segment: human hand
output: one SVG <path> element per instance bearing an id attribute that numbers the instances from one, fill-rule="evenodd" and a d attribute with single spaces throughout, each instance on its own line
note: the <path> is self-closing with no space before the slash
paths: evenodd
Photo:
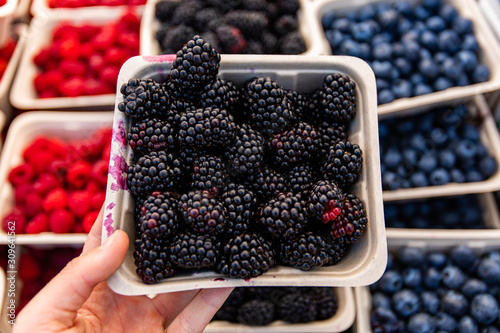
<path id="1" fill-rule="evenodd" d="M 88 236 L 82 251 L 82 255 L 74 259 L 27 304 L 19 314 L 16 320 L 13 332 L 202 332 L 206 326 L 231 292 L 233 288 L 194 290 L 157 295 L 152 299 L 146 296 L 125 296 L 114 293 L 105 282 L 121 265 L 124 260 L 129 244 L 128 235 L 119 229 L 101 245 L 101 236 L 103 213 L 102 209 Z"/>

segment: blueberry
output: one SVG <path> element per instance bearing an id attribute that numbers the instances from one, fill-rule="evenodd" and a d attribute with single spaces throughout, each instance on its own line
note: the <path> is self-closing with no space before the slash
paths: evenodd
<path id="1" fill-rule="evenodd" d="M 378 287 L 379 285 L 380 290 L 386 293 L 392 294 L 402 289 L 403 284 L 403 280 L 401 275 L 399 272 L 392 270 L 386 270 L 386 271 L 383 275 L 378 282 Z"/>
<path id="2" fill-rule="evenodd" d="M 393 61 L 394 63 L 395 68 L 397 68 L 401 76 L 405 78 L 410 76 L 413 70 L 413 67 L 410 61 L 403 57 L 398 57 Z"/>
<path id="3" fill-rule="evenodd" d="M 403 264 L 409 267 L 419 267 L 425 263 L 425 255 L 422 249 L 421 248 L 413 247 L 405 247 L 400 251 L 399 256 L 399 261 Z"/>
<path id="4" fill-rule="evenodd" d="M 487 292 L 488 288 L 487 284 L 484 282 L 475 278 L 469 278 L 464 284 L 462 288 L 462 291 L 465 296 L 470 299 L 474 297 L 474 296 L 478 294 Z"/>
<path id="5" fill-rule="evenodd" d="M 440 330 L 448 332 L 455 332 L 455 331 L 457 327 L 457 323 L 454 317 L 444 312 L 439 312 L 435 317 L 437 329 Z"/>
<path id="6" fill-rule="evenodd" d="M 381 43 L 372 48 L 372 55 L 374 60 L 384 61 L 387 60 L 391 60 L 392 56 L 392 47 L 390 43 Z"/>
<path id="7" fill-rule="evenodd" d="M 460 16 L 456 18 L 455 19 L 452 24 L 453 30 L 457 32 L 457 33 L 461 35 L 473 33 L 473 24 L 471 20 L 467 18 L 461 17 Z"/>
<path id="8" fill-rule="evenodd" d="M 421 113 L 418 119 L 418 127 L 420 131 L 424 133 L 430 131 L 434 128 L 435 114 L 432 112 Z"/>
<path id="9" fill-rule="evenodd" d="M 453 80 L 457 80 L 462 74 L 464 69 L 461 62 L 458 61 L 453 58 L 449 57 L 443 62 L 442 66 L 442 70 L 444 74 L 445 75 L 449 78 Z"/>
<path id="10" fill-rule="evenodd" d="M 481 333 L 500 333 L 500 328 L 497 328 L 493 326 L 490 326 L 482 328 Z"/>
<path id="11" fill-rule="evenodd" d="M 351 39 L 345 39 L 345 40 L 341 42 L 340 49 L 340 51 L 342 55 L 347 55 L 361 58 L 363 53 L 359 43 Z"/>
<path id="12" fill-rule="evenodd" d="M 413 28 L 413 25 L 411 21 L 405 18 L 400 18 L 398 21 L 397 28 L 397 32 L 399 35 L 403 35 L 408 32 Z"/>
<path id="13" fill-rule="evenodd" d="M 391 88 L 391 84 L 386 80 L 378 78 L 376 78 L 376 86 L 378 91 L 386 89 L 390 89 Z"/>
<path id="14" fill-rule="evenodd" d="M 374 45 L 374 47 L 381 43 L 392 43 L 394 40 L 394 35 L 388 32 L 382 32 L 378 34 L 374 36 L 374 37 L 371 41 L 373 47 Z"/>
<path id="15" fill-rule="evenodd" d="M 422 58 L 418 64 L 418 66 L 419 72 L 423 74 L 426 78 L 430 79 L 434 79 L 438 75 L 439 71 L 439 69 L 434 59 L 430 58 Z"/>
<path id="16" fill-rule="evenodd" d="M 435 61 L 435 60 L 431 51 L 426 48 L 421 48 L 419 51 L 419 57 L 421 61 L 424 59 L 431 59 L 436 66 L 440 65 Z"/>
<path id="17" fill-rule="evenodd" d="M 479 50 L 479 45 L 477 41 L 477 39 L 474 34 L 468 34 L 463 37 L 462 48 L 464 50 L 469 50 L 473 52 L 478 52 Z"/>
<path id="18" fill-rule="evenodd" d="M 426 257 L 426 261 L 430 266 L 438 269 L 443 268 L 447 261 L 447 257 L 444 253 L 440 252 L 429 252 Z"/>
<path id="19" fill-rule="evenodd" d="M 469 73 L 473 71 L 478 64 L 478 59 L 476 55 L 473 51 L 467 50 L 461 50 L 455 56 L 457 60 L 461 65 L 466 72 Z"/>
<path id="20" fill-rule="evenodd" d="M 454 264 L 462 268 L 468 268 L 472 266 L 477 259 L 476 253 L 469 247 L 465 245 L 460 245 L 452 248 L 450 252 L 450 257 Z M 471 205 L 469 201 L 467 206 Z M 463 199 L 468 198 L 467 196 Z"/>
<path id="21" fill-rule="evenodd" d="M 420 21 L 424 21 L 430 17 L 432 15 L 430 11 L 424 7 L 422 6 L 416 6 L 414 9 L 414 13 L 413 13 L 418 20 Z"/>
<path id="22" fill-rule="evenodd" d="M 434 267 L 430 267 L 425 271 L 424 276 L 424 285 L 431 289 L 435 289 L 439 286 L 441 279 L 441 275 L 439 271 L 435 268 Z"/>
<path id="23" fill-rule="evenodd" d="M 391 80 L 393 66 L 392 65 L 389 61 L 380 61 L 376 60 L 372 62 L 372 70 L 373 70 L 376 77 L 379 78 Z"/>
<path id="24" fill-rule="evenodd" d="M 334 29 L 338 30 L 343 33 L 348 33 L 350 32 L 350 28 L 352 24 L 352 22 L 350 19 L 343 17 L 345 18 L 338 18 L 333 22 L 332 27 Z"/>
<path id="25" fill-rule="evenodd" d="M 448 265 L 443 269 L 442 274 L 442 281 L 447 288 L 454 289 L 461 287 L 464 284 L 466 279 L 466 275 L 457 267 L 452 265 Z"/>
<path id="26" fill-rule="evenodd" d="M 450 174 L 446 169 L 442 168 L 436 168 L 438 169 L 432 171 L 429 176 L 429 181 L 430 185 L 435 186 L 444 185 L 450 182 L 451 178 Z"/>
<path id="27" fill-rule="evenodd" d="M 378 104 L 385 104 L 394 101 L 395 97 L 391 89 L 382 89 L 378 94 Z"/>
<path id="28" fill-rule="evenodd" d="M 413 171 L 413 168 L 410 167 L 404 164 L 402 164 L 397 167 L 396 171 L 399 176 L 403 178 L 403 181 L 408 181 L 409 185 L 404 185 L 401 187 L 406 188 L 412 187 L 411 186 L 411 182 L 409 182 L 407 178 L 409 178 Z"/>
<path id="29" fill-rule="evenodd" d="M 427 313 L 434 315 L 436 315 L 440 309 L 441 306 L 439 296 L 436 292 L 429 291 L 425 291 L 421 293 L 421 296 L 423 308 Z"/>
<path id="30" fill-rule="evenodd" d="M 431 172 L 436 169 L 436 168 L 438 164 L 437 157 L 433 152 L 429 152 L 422 156 L 417 165 L 419 169 L 420 170 L 424 172 Z"/>
<path id="31" fill-rule="evenodd" d="M 333 11 L 327 11 L 322 17 L 321 19 L 322 25 L 324 29 L 328 29 L 330 28 L 337 17 L 336 18 L 336 13 Z"/>
<path id="32" fill-rule="evenodd" d="M 440 118 L 440 123 L 444 126 L 448 128 L 448 130 L 455 127 L 460 125 L 463 121 L 463 120 L 468 113 L 468 111 L 467 107 L 463 104 L 459 104 L 454 107 L 445 109 L 441 117 Z"/>
<path id="33" fill-rule="evenodd" d="M 433 92 L 433 91 L 432 87 L 427 84 L 423 83 L 420 83 L 416 85 L 414 94 L 417 96 L 428 94 Z"/>
<path id="34" fill-rule="evenodd" d="M 441 222 L 443 226 L 447 229 L 458 229 L 461 221 L 461 217 L 459 212 L 457 211 L 448 211 L 447 213 L 442 215 L 441 218 Z"/>
<path id="35" fill-rule="evenodd" d="M 447 149 L 444 149 L 439 152 L 439 163 L 442 167 L 447 169 L 451 169 L 455 166 L 456 160 L 456 155 L 451 151 Z"/>
<path id="36" fill-rule="evenodd" d="M 448 54 L 444 52 L 438 51 L 439 52 L 435 52 L 433 56 L 436 63 L 440 66 L 442 66 L 445 60 L 449 58 L 449 56 Z"/>
<path id="37" fill-rule="evenodd" d="M 477 142 L 476 147 L 476 157 L 480 159 L 481 159 L 485 157 L 489 156 L 489 154 L 488 150 L 485 145 L 481 142 Z"/>
<path id="38" fill-rule="evenodd" d="M 411 317 L 409 321 L 408 320 L 407 331 L 410 333 L 434 333 L 436 329 L 436 324 L 434 318 L 428 314 L 423 312 L 420 312 Z"/>
<path id="39" fill-rule="evenodd" d="M 477 273 L 487 284 L 492 285 L 496 284 L 500 282 L 500 263 L 492 259 L 487 258 L 483 258 L 479 263 L 477 269 Z"/>
<path id="40" fill-rule="evenodd" d="M 365 21 L 371 19 L 375 16 L 376 12 L 376 10 L 374 6 L 370 5 L 366 5 L 359 8 L 357 12 L 356 19 L 360 21 Z"/>
<path id="41" fill-rule="evenodd" d="M 412 228 L 423 229 L 427 229 L 432 228 L 431 221 L 427 218 L 417 216 L 412 218 L 410 225 Z"/>
<path id="42" fill-rule="evenodd" d="M 399 1 L 394 3 L 394 8 L 400 13 L 405 16 L 411 16 L 413 13 L 413 8 L 411 3 L 409 2 L 403 1 Z"/>
<path id="43" fill-rule="evenodd" d="M 438 37 L 439 41 L 439 50 L 453 54 L 460 50 L 461 44 L 461 43 L 460 39 L 455 31 L 448 29 L 445 30 L 439 33 Z"/>
<path id="44" fill-rule="evenodd" d="M 425 30 L 420 36 L 420 41 L 421 45 L 428 49 L 428 50 L 433 51 L 437 49 L 438 47 L 438 39 L 437 34 L 430 30 Z"/>
<path id="45" fill-rule="evenodd" d="M 437 127 L 431 130 L 430 134 L 430 138 L 437 147 L 441 147 L 445 145 L 448 141 L 448 137 L 447 133 L 441 128 Z"/>
<path id="46" fill-rule="evenodd" d="M 432 11 L 439 9 L 442 4 L 442 0 L 423 0 L 422 3 L 423 6 L 428 9 Z"/>
<path id="47" fill-rule="evenodd" d="M 379 332 L 394 333 L 399 331 L 399 321 L 395 313 L 389 309 L 383 307 L 379 307 L 373 309 L 370 315 L 370 322 L 373 332 Z"/>
<path id="48" fill-rule="evenodd" d="M 414 149 L 408 148 L 406 149 L 404 149 L 402 153 L 405 161 L 409 166 L 415 167 L 417 164 L 419 159 L 419 155 Z"/>
<path id="49" fill-rule="evenodd" d="M 429 186 L 429 182 L 427 177 L 425 173 L 420 171 L 416 171 L 418 172 L 415 172 L 411 175 L 410 180 L 414 188 L 415 187 L 424 187 Z"/>
<path id="50" fill-rule="evenodd" d="M 386 190 L 396 190 L 400 188 L 402 184 L 402 180 L 400 176 L 399 176 L 394 172 L 386 171 L 382 176 L 383 189 Z"/>
<path id="51" fill-rule="evenodd" d="M 435 81 L 433 86 L 436 92 L 437 91 L 441 91 L 450 88 L 454 86 L 454 83 L 449 79 L 445 77 L 439 76 Z"/>
<path id="52" fill-rule="evenodd" d="M 492 250 L 494 251 L 490 251 L 486 257 L 495 261 L 499 263 L 500 265 L 500 251 L 498 250 Z"/>
<path id="53" fill-rule="evenodd" d="M 406 56 L 409 61 L 417 61 L 419 56 L 420 44 L 416 41 L 418 40 L 418 36 L 416 36 L 416 40 L 412 39 L 406 38 L 408 39 L 403 39 L 402 43 L 406 51 Z M 409 34 L 405 34 L 405 36 L 407 35 Z"/>
<path id="54" fill-rule="evenodd" d="M 387 255 L 387 261 L 386 270 L 391 270 L 393 268 L 394 264 L 394 257 L 392 253 L 390 252 L 388 252 Z"/>
<path id="55" fill-rule="evenodd" d="M 386 220 L 390 220 L 395 219 L 398 217 L 398 205 L 388 203 L 384 205 L 384 215 Z"/>
<path id="56" fill-rule="evenodd" d="M 396 167 L 401 164 L 402 158 L 401 154 L 398 150 L 394 148 L 391 148 L 387 150 L 382 158 L 383 158 L 383 163 L 384 163 L 386 167 L 391 169 Z"/>
<path id="57" fill-rule="evenodd" d="M 456 290 L 446 290 L 441 297 L 441 303 L 442 301 L 444 311 L 454 316 L 462 316 L 466 313 L 468 309 L 468 305 L 469 305 L 467 300 L 463 294 Z"/>
<path id="58" fill-rule="evenodd" d="M 409 289 L 404 289 L 397 292 L 392 296 L 392 306 L 396 313 L 403 317 L 408 317 L 415 313 L 420 309 L 421 303 L 419 297 L 416 293 Z"/>
<path id="59" fill-rule="evenodd" d="M 417 132 L 409 137 L 409 146 L 420 152 L 427 152 L 434 149 L 434 142 L 428 140 L 423 134 Z M 404 132 L 400 133 L 404 135 Z"/>
<path id="60" fill-rule="evenodd" d="M 340 45 L 349 37 L 338 30 L 328 30 L 326 31 L 325 32 L 325 36 L 329 43 L 333 51 L 340 47 Z"/>
<path id="61" fill-rule="evenodd" d="M 376 14 L 376 18 L 380 25 L 382 27 L 388 30 L 392 30 L 396 27 L 398 20 L 399 16 L 397 11 L 393 9 L 387 8 L 383 8 L 385 9 L 380 8 L 378 13 Z"/>
<path id="62" fill-rule="evenodd" d="M 458 12 L 454 6 L 450 4 L 446 3 L 440 8 L 439 15 L 441 17 L 446 21 L 449 23 L 452 23 L 455 19 L 455 18 L 459 16 Z"/>
<path id="63" fill-rule="evenodd" d="M 479 83 L 487 81 L 490 79 L 490 72 L 489 68 L 485 65 L 481 64 L 478 64 L 474 70 L 472 74 L 472 82 L 475 83 Z"/>
<path id="64" fill-rule="evenodd" d="M 458 325 L 458 329 L 459 333 L 478 333 L 478 326 L 470 316 L 464 316 L 459 320 Z"/>
<path id="65" fill-rule="evenodd" d="M 470 140 L 463 140 L 459 142 L 458 142 L 455 148 L 455 152 L 458 158 L 464 160 L 466 160 L 473 159 L 475 155 L 476 151 L 476 146 L 474 142 Z"/>
<path id="66" fill-rule="evenodd" d="M 466 73 L 464 73 L 464 74 L 460 76 L 458 80 L 456 81 L 456 85 L 459 86 L 466 86 L 471 84 L 471 81 Z"/>
<path id="67" fill-rule="evenodd" d="M 466 180 L 466 178 L 462 171 L 459 169 L 455 168 L 453 169 L 452 169 L 450 173 L 451 179 L 452 182 L 459 183 L 464 183 Z"/>
<path id="68" fill-rule="evenodd" d="M 405 268 L 402 274 L 404 285 L 411 288 L 419 286 L 422 280 L 421 271 L 419 268 L 415 268 L 410 267 L 410 268 Z"/>
<path id="69" fill-rule="evenodd" d="M 408 97 L 412 97 L 412 87 L 408 80 L 399 80 L 393 83 L 393 85 L 392 90 L 396 99 Z"/>
<path id="70" fill-rule="evenodd" d="M 485 180 L 484 176 L 477 170 L 475 169 L 471 169 L 467 171 L 465 175 L 466 177 L 466 182 L 480 182 Z"/>
<path id="71" fill-rule="evenodd" d="M 359 42 L 368 42 L 380 31 L 380 27 L 378 23 L 371 19 L 370 20 L 362 21 L 353 25 L 351 29 L 351 33 L 354 39 Z"/>
<path id="72" fill-rule="evenodd" d="M 439 16 L 431 16 L 425 21 L 426 25 L 430 30 L 435 32 L 439 32 L 443 31 L 446 27 L 446 23 L 444 19 Z"/>
<path id="73" fill-rule="evenodd" d="M 372 306 L 373 308 L 382 307 L 389 309 L 391 309 L 391 301 L 389 297 L 385 294 L 381 292 L 377 292 L 372 295 Z"/>

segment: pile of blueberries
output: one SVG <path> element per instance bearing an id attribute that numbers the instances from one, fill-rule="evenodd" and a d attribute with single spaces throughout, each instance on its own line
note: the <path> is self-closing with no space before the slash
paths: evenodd
<path id="1" fill-rule="evenodd" d="M 489 80 L 490 69 L 479 61 L 480 49 L 473 30 L 473 23 L 468 19 L 461 16 L 453 5 L 440 0 L 421 0 L 414 3 L 409 1 L 399 1 L 392 3 L 385 1 L 379 3 L 366 5 L 353 10 L 344 11 L 332 10 L 325 13 L 322 18 L 322 25 L 334 55 L 349 55 L 361 58 L 368 62 L 374 71 L 377 81 L 378 104 L 383 104 L 391 102 L 396 99 L 417 96 L 443 90 L 455 86 L 464 86 Z"/>
<path id="2" fill-rule="evenodd" d="M 456 105 L 434 108 L 421 113 L 403 117 L 397 117 L 385 120 L 379 121 L 379 131 L 383 190 L 396 190 L 402 188 L 409 188 L 442 185 L 453 183 L 476 182 L 486 180 L 497 172 L 498 164 L 496 160 L 481 141 L 479 129 L 480 118 L 473 116 L 472 105 L 460 103 Z"/>
<path id="3" fill-rule="evenodd" d="M 378 282 L 370 286 L 372 297 L 372 308 L 370 319 L 373 332 L 397 332 L 418 333 L 449 332 L 473 332 L 496 333 L 500 332 L 499 308 L 500 286 L 500 251 L 496 250 L 483 255 L 478 254 L 464 244 L 445 251 L 433 251 L 425 252 L 422 248 L 406 247 L 394 254 L 389 253 L 387 270 Z"/>
<path id="4" fill-rule="evenodd" d="M 484 221 L 483 213 L 477 195 L 466 195 L 466 196 L 443 198 L 437 198 L 399 203 L 384 203 L 384 211 L 386 227 L 395 228 L 441 229 L 482 229 L 486 228 Z"/>

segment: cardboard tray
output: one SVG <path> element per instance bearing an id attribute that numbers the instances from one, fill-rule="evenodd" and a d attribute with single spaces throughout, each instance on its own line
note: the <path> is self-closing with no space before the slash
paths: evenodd
<path id="1" fill-rule="evenodd" d="M 59 138 L 63 140 L 73 140 L 86 137 L 99 128 L 112 126 L 113 112 L 26 112 L 16 117 L 9 128 L 0 160 L 0 214 L 0 220 L 9 213 L 14 204 L 13 189 L 7 179 L 9 171 L 22 162 L 22 152 L 37 136 L 44 135 Z M 57 234 L 50 232 L 36 234 L 16 234 L 16 244 L 84 244 L 87 234 L 83 233 L 63 234 Z M 0 233 L 0 244 L 7 244 L 7 234 L 1 228 Z"/>
<path id="2" fill-rule="evenodd" d="M 449 3 L 454 5 L 461 16 L 469 19 L 473 22 L 474 30 L 480 49 L 479 59 L 481 63 L 485 64 L 490 68 L 491 74 L 490 80 L 485 82 L 459 87 L 452 87 L 445 90 L 408 98 L 401 98 L 389 103 L 379 105 L 378 110 L 379 114 L 384 114 L 406 109 L 423 106 L 439 102 L 461 98 L 493 91 L 500 89 L 500 66 L 498 66 L 500 59 L 500 44 L 493 34 L 482 14 L 475 0 L 444 0 L 445 3 Z M 317 45 L 323 45 L 323 54 L 332 54 L 330 46 L 327 40 L 321 22 L 323 14 L 331 10 L 335 10 L 339 13 L 346 12 L 365 5 L 375 3 L 384 2 L 387 0 L 319 0 L 311 2 L 307 0 L 300 0 L 304 3 L 310 3 L 312 6 L 307 6 L 305 14 L 306 20 L 310 21 L 311 30 L 312 44 Z M 394 2 L 397 0 L 389 0 L 389 2 Z M 410 0 L 414 3 L 417 0 Z"/>
<path id="3" fill-rule="evenodd" d="M 497 172 L 488 179 L 480 182 L 458 183 L 451 183 L 443 185 L 402 189 L 392 191 L 386 190 L 383 191 L 384 201 L 393 201 L 434 197 L 443 196 L 462 195 L 467 194 L 491 192 L 500 190 L 500 135 L 492 113 L 483 95 L 477 95 L 456 102 L 465 102 L 470 103 L 471 107 L 476 109 L 478 115 L 482 120 L 480 131 L 482 141 L 490 153 L 496 160 L 499 166 Z M 384 115 L 380 115 L 379 119 L 383 119 L 398 116 L 403 116 L 428 110 L 438 106 L 450 105 L 453 103 L 447 102 L 441 102 L 414 109 L 408 109 L 400 111 L 388 113 Z"/>
<path id="4" fill-rule="evenodd" d="M 375 85 L 373 72 L 365 62 L 353 57 L 292 56 L 232 55 L 222 54 L 219 74 L 222 78 L 232 80 L 238 85 L 251 78 L 258 76 L 269 75 L 275 79 L 285 88 L 306 92 L 320 87 L 326 74 L 339 71 L 347 74 L 356 82 L 357 96 L 357 116 L 350 126 L 350 140 L 360 145 L 364 155 L 364 165 L 360 179 L 353 187 L 352 191 L 365 202 L 369 226 L 363 238 L 353 246 L 340 263 L 330 267 L 322 267 L 314 271 L 305 273 L 297 269 L 281 266 L 274 267 L 260 277 L 246 280 L 227 278 L 215 272 L 192 273 L 170 277 L 157 284 L 151 285 L 143 284 L 135 272 L 133 253 L 133 244 L 135 237 L 133 217 L 134 205 L 131 195 L 125 190 L 123 174 L 131 160 L 131 150 L 124 140 L 124 136 L 130 125 L 130 119 L 115 108 L 124 98 L 118 91 L 115 107 L 113 130 L 113 138 L 106 196 L 102 241 L 106 240 L 116 229 L 123 229 L 130 237 L 130 246 L 124 263 L 107 282 L 116 293 L 130 295 L 153 294 L 193 289 L 244 286 L 344 286 L 367 285 L 377 280 L 382 274 L 386 261 L 386 243 L 381 191 Z M 118 80 L 118 88 L 132 77 L 151 78 L 162 81 L 167 78 L 174 55 L 134 57 L 129 59 L 121 69 Z"/>

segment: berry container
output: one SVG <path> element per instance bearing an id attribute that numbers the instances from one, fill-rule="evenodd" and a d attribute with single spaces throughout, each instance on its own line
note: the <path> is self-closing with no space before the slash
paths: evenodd
<path id="1" fill-rule="evenodd" d="M 140 55 L 158 55 L 162 54 L 160 46 L 155 37 L 155 34 L 161 24 L 155 17 L 155 7 L 157 2 L 162 1 L 180 1 L 178 0 L 148 0 L 145 6 L 143 17 L 141 24 L 141 29 L 140 42 L 141 40 L 140 51 Z M 305 11 L 304 6 L 310 6 L 310 2 L 302 2 L 298 11 L 297 14 L 299 29 L 306 44 L 307 50 L 301 55 L 316 55 L 323 54 L 322 44 L 315 41 L 311 33 L 311 26 L 310 21 L 304 15 Z"/>
<path id="2" fill-rule="evenodd" d="M 428 238 L 428 235 L 415 235 L 403 234 L 397 237 L 388 236 L 388 250 L 395 253 L 406 246 L 423 248 L 424 252 L 435 251 L 441 251 L 446 252 L 456 246 L 465 245 L 473 249 L 479 256 L 490 251 L 500 249 L 500 244 L 498 241 L 498 234 L 490 232 L 480 236 L 472 236 L 468 233 L 461 236 L 452 236 L 444 238 Z M 354 290 L 356 306 L 356 313 L 357 313 L 355 326 L 358 333 L 372 333 L 370 321 L 370 316 L 372 299 L 369 287 L 355 287 Z"/>
<path id="3" fill-rule="evenodd" d="M 2 204 L 0 208 L 0 216 L 2 220 L 10 211 L 14 204 L 14 196 L 13 189 L 7 178 L 10 170 L 22 162 L 22 154 L 25 148 L 38 136 L 54 137 L 63 140 L 70 140 L 86 138 L 91 133 L 99 128 L 112 126 L 113 112 L 28 112 L 15 117 L 10 126 L 6 138 L 0 161 L 0 200 Z M 16 234 L 16 244 L 84 244 L 87 234 L 83 233 L 63 234 L 57 234 L 50 232 L 36 234 Z M 3 228 L 0 232 L 0 244 L 7 242 L 7 235 Z"/>
<path id="4" fill-rule="evenodd" d="M 498 39 L 500 39 L 500 24 L 499 20 L 500 16 L 500 5 L 497 1 L 491 0 L 479 0 L 478 2 L 482 13 Z"/>
<path id="5" fill-rule="evenodd" d="M 471 20 L 476 38 L 480 48 L 479 55 L 479 62 L 489 67 L 491 75 L 489 80 L 481 83 L 452 87 L 444 90 L 413 97 L 396 99 L 392 102 L 378 105 L 378 114 L 385 114 L 410 108 L 420 107 L 431 104 L 494 91 L 500 89 L 500 68 L 498 65 L 500 53 L 500 45 L 487 24 L 476 1 L 472 0 L 445 0 L 442 2 L 452 4 L 457 10 L 460 16 Z M 375 4 L 383 1 L 377 0 L 321 0 L 310 2 L 307 0 L 301 0 L 301 2 L 311 4 L 305 8 L 306 21 L 310 21 L 311 30 L 312 44 L 317 45 L 322 45 L 322 54 L 332 54 L 331 48 L 327 40 L 321 23 L 321 19 L 326 12 L 335 11 L 342 13 L 370 4 Z M 393 0 L 388 1 L 392 3 L 397 2 Z M 417 1 L 410 1 L 414 3 Z"/>
<path id="6" fill-rule="evenodd" d="M 353 325 L 355 317 L 355 306 L 353 289 L 349 287 L 340 287 L 335 289 L 338 302 L 338 309 L 334 316 L 329 319 L 307 323 L 291 324 L 281 321 L 275 321 L 267 326 L 251 326 L 223 321 L 212 321 L 203 332 L 207 333 L 217 333 L 244 332 L 253 333 L 262 332 L 272 333 L 301 332 L 305 333 L 314 332 L 343 332 L 347 330 Z"/>
<path id="7" fill-rule="evenodd" d="M 421 187 L 416 188 L 398 189 L 393 191 L 383 190 L 384 201 L 393 201 L 434 197 L 460 195 L 476 193 L 480 193 L 491 192 L 500 190 L 500 167 L 493 176 L 483 181 L 464 183 L 449 183 L 444 185 Z M 472 109 L 475 110 L 482 120 L 480 127 L 481 140 L 491 154 L 500 166 L 500 135 L 496 126 L 492 112 L 487 103 L 484 95 L 476 95 L 472 97 L 463 99 L 460 102 L 470 103 Z M 426 106 L 417 108 L 409 108 L 399 111 L 395 111 L 382 115 L 379 113 L 381 119 L 385 119 L 391 117 L 404 116 L 424 111 L 437 106 L 446 105 L 453 105 L 452 102 L 443 102 L 430 104 Z"/>
<path id="8" fill-rule="evenodd" d="M 240 85 L 247 80 L 257 76 L 271 76 L 287 89 L 295 89 L 301 92 L 311 91 L 321 86 L 324 76 L 333 72 L 341 72 L 350 76 L 356 82 L 357 98 L 357 116 L 350 125 L 350 135 L 351 141 L 357 143 L 363 151 L 366 160 L 360 178 L 351 190 L 365 203 L 369 225 L 362 239 L 351 247 L 349 253 L 335 266 L 325 267 L 306 273 L 296 269 L 282 266 L 276 266 L 260 277 L 246 280 L 226 278 L 215 272 L 192 273 L 168 278 L 157 284 L 145 285 L 136 274 L 133 253 L 133 246 L 130 246 L 125 261 L 115 274 L 108 279 L 108 284 L 117 293 L 131 295 L 152 294 L 194 289 L 245 286 L 346 286 L 367 285 L 377 280 L 382 274 L 386 259 L 386 244 L 381 191 L 381 184 L 376 106 L 375 82 L 373 73 L 365 62 L 354 57 L 291 56 L 238 55 L 222 54 L 219 76 Z M 104 216 L 102 241 L 106 240 L 116 229 L 122 229 L 129 235 L 132 245 L 135 238 L 135 228 L 133 219 L 134 205 L 132 197 L 126 189 L 123 174 L 131 160 L 132 152 L 126 141 L 124 136 L 130 126 L 130 119 L 117 109 L 117 105 L 124 99 L 118 89 L 116 101 L 110 162 Z M 118 87 L 133 77 L 145 79 L 151 78 L 161 81 L 167 79 L 174 55 L 132 57 L 128 60 L 121 69 L 118 81 Z"/>
<path id="9" fill-rule="evenodd" d="M 14 17 L 16 9 L 18 5 L 18 0 L 7 0 L 3 6 L 0 6 L 0 46 L 2 46 L 5 42 L 8 37 L 10 31 L 9 27 L 13 17 Z"/>

